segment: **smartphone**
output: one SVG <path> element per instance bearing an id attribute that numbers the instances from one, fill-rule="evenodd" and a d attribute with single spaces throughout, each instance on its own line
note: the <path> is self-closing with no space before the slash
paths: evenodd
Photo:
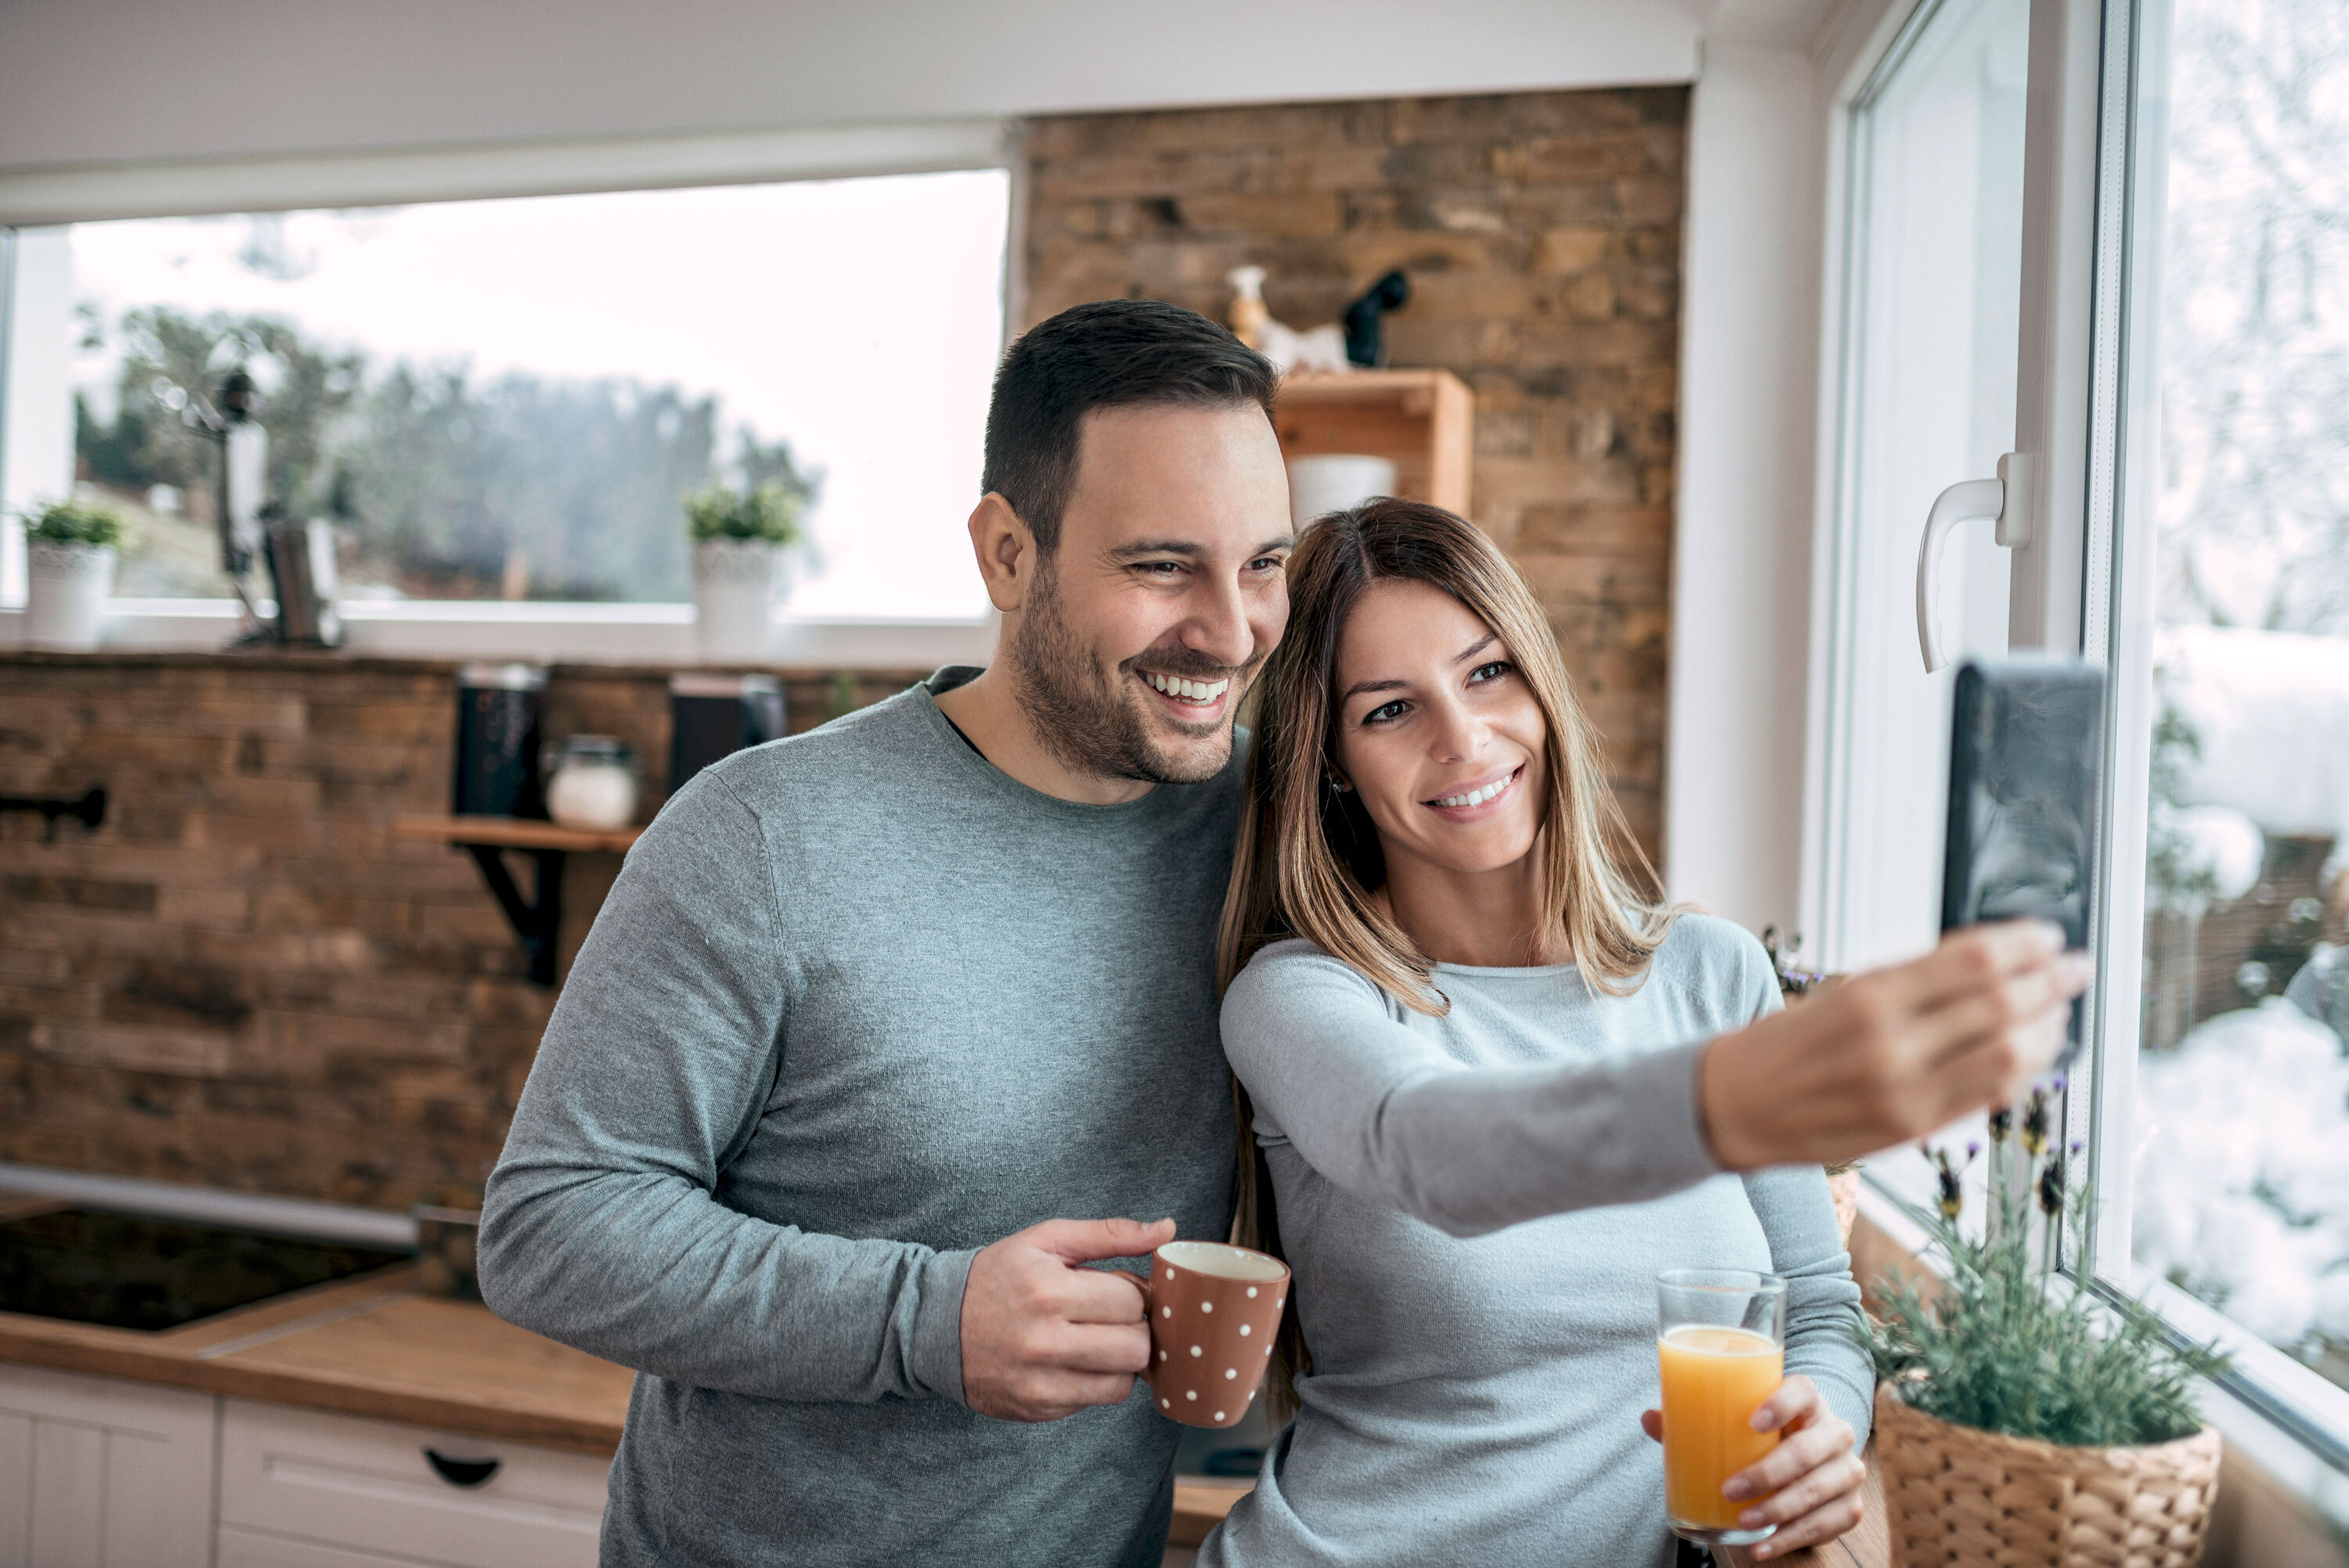
<path id="1" fill-rule="evenodd" d="M 1954 696 L 1941 922 L 1943 932 L 2013 918 L 2038 917 L 2062 926 L 2068 949 L 2085 950 L 2095 897 L 2104 747 L 2105 672 L 2077 660 L 2017 658 L 1967 662 L 1957 674 Z M 2075 1001 L 2061 1065 L 2068 1065 L 2081 1045 L 2084 1006 Z"/>

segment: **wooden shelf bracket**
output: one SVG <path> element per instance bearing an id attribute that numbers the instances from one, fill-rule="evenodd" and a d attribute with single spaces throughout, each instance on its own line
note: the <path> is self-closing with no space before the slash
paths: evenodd
<path id="1" fill-rule="evenodd" d="M 469 851 L 516 934 L 528 960 L 528 976 L 536 985 L 550 987 L 555 985 L 562 913 L 561 892 L 566 851 L 557 849 L 523 850 L 534 864 L 533 899 L 525 901 L 505 861 L 506 846 L 484 843 L 465 843 L 459 846 Z"/>
<path id="2" fill-rule="evenodd" d="M 569 851 L 625 853 L 642 831 L 635 828 L 604 830 L 569 829 L 548 821 L 475 815 L 398 816 L 391 825 L 396 837 L 444 842 L 470 852 L 528 957 L 528 978 L 550 988 L 556 984 L 564 861 Z M 505 860 L 507 852 L 527 854 L 534 866 L 531 898 L 525 899 Z"/>

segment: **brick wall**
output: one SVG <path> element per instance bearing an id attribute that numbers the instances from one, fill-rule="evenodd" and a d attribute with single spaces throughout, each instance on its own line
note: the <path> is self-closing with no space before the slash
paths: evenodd
<path id="1" fill-rule="evenodd" d="M 0 815 L 0 1160 L 399 1208 L 446 1185 L 478 1184 L 495 1156 L 553 1001 L 527 980 L 522 954 L 469 856 L 443 846 L 393 838 L 392 815 L 446 811 L 451 767 L 452 665 L 287 657 L 0 655 L 0 794 L 77 795 L 93 782 L 109 789 L 109 817 L 94 835 L 67 821 L 46 842 L 37 817 Z M 617 734 L 636 746 L 647 782 L 644 820 L 661 798 L 668 745 L 666 671 L 558 667 L 545 692 L 545 734 Z M 797 674 L 785 683 L 793 729 L 806 728 L 920 677 L 861 674 L 843 694 L 829 673 Z M 572 855 L 565 878 L 567 956 L 617 868 L 617 857 Z"/>
<path id="2" fill-rule="evenodd" d="M 1276 317 L 1299 327 L 1327 321 L 1390 266 L 1411 274 L 1414 298 L 1387 326 L 1391 364 L 1453 369 L 1475 393 L 1477 444 L 1472 483 L 1473 518 L 1512 554 L 1548 608 L 1584 701 L 1606 737 L 1609 771 L 1632 827 L 1651 854 L 1660 850 L 1686 91 L 1676 87 L 1052 118 L 1030 122 L 1023 325 L 1090 298 L 1154 296 L 1224 317 L 1229 269 L 1252 262 L 1270 269 L 1266 295 Z"/>

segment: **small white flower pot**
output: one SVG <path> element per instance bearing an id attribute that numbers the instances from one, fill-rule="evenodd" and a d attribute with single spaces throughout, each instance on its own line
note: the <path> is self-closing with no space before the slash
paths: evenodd
<path id="1" fill-rule="evenodd" d="M 769 653 L 774 612 L 787 595 L 791 585 L 791 564 L 785 546 L 764 542 L 719 539 L 694 544 L 693 562 L 696 642 L 699 655 L 704 660 L 763 662 Z"/>
<path id="2" fill-rule="evenodd" d="M 118 561 L 116 547 L 32 539 L 27 542 L 28 592 L 26 626 L 26 645 L 36 648 L 87 650 L 99 645 Z"/>

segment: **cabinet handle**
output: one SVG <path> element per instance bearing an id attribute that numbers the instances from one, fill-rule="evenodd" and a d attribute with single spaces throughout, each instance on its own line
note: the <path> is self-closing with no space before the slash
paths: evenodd
<path id="1" fill-rule="evenodd" d="M 484 1484 L 493 1477 L 501 1467 L 502 1461 L 496 1458 L 478 1459 L 451 1458 L 427 1445 L 421 1451 L 434 1470 L 445 1481 L 460 1488 L 472 1488 Z"/>

